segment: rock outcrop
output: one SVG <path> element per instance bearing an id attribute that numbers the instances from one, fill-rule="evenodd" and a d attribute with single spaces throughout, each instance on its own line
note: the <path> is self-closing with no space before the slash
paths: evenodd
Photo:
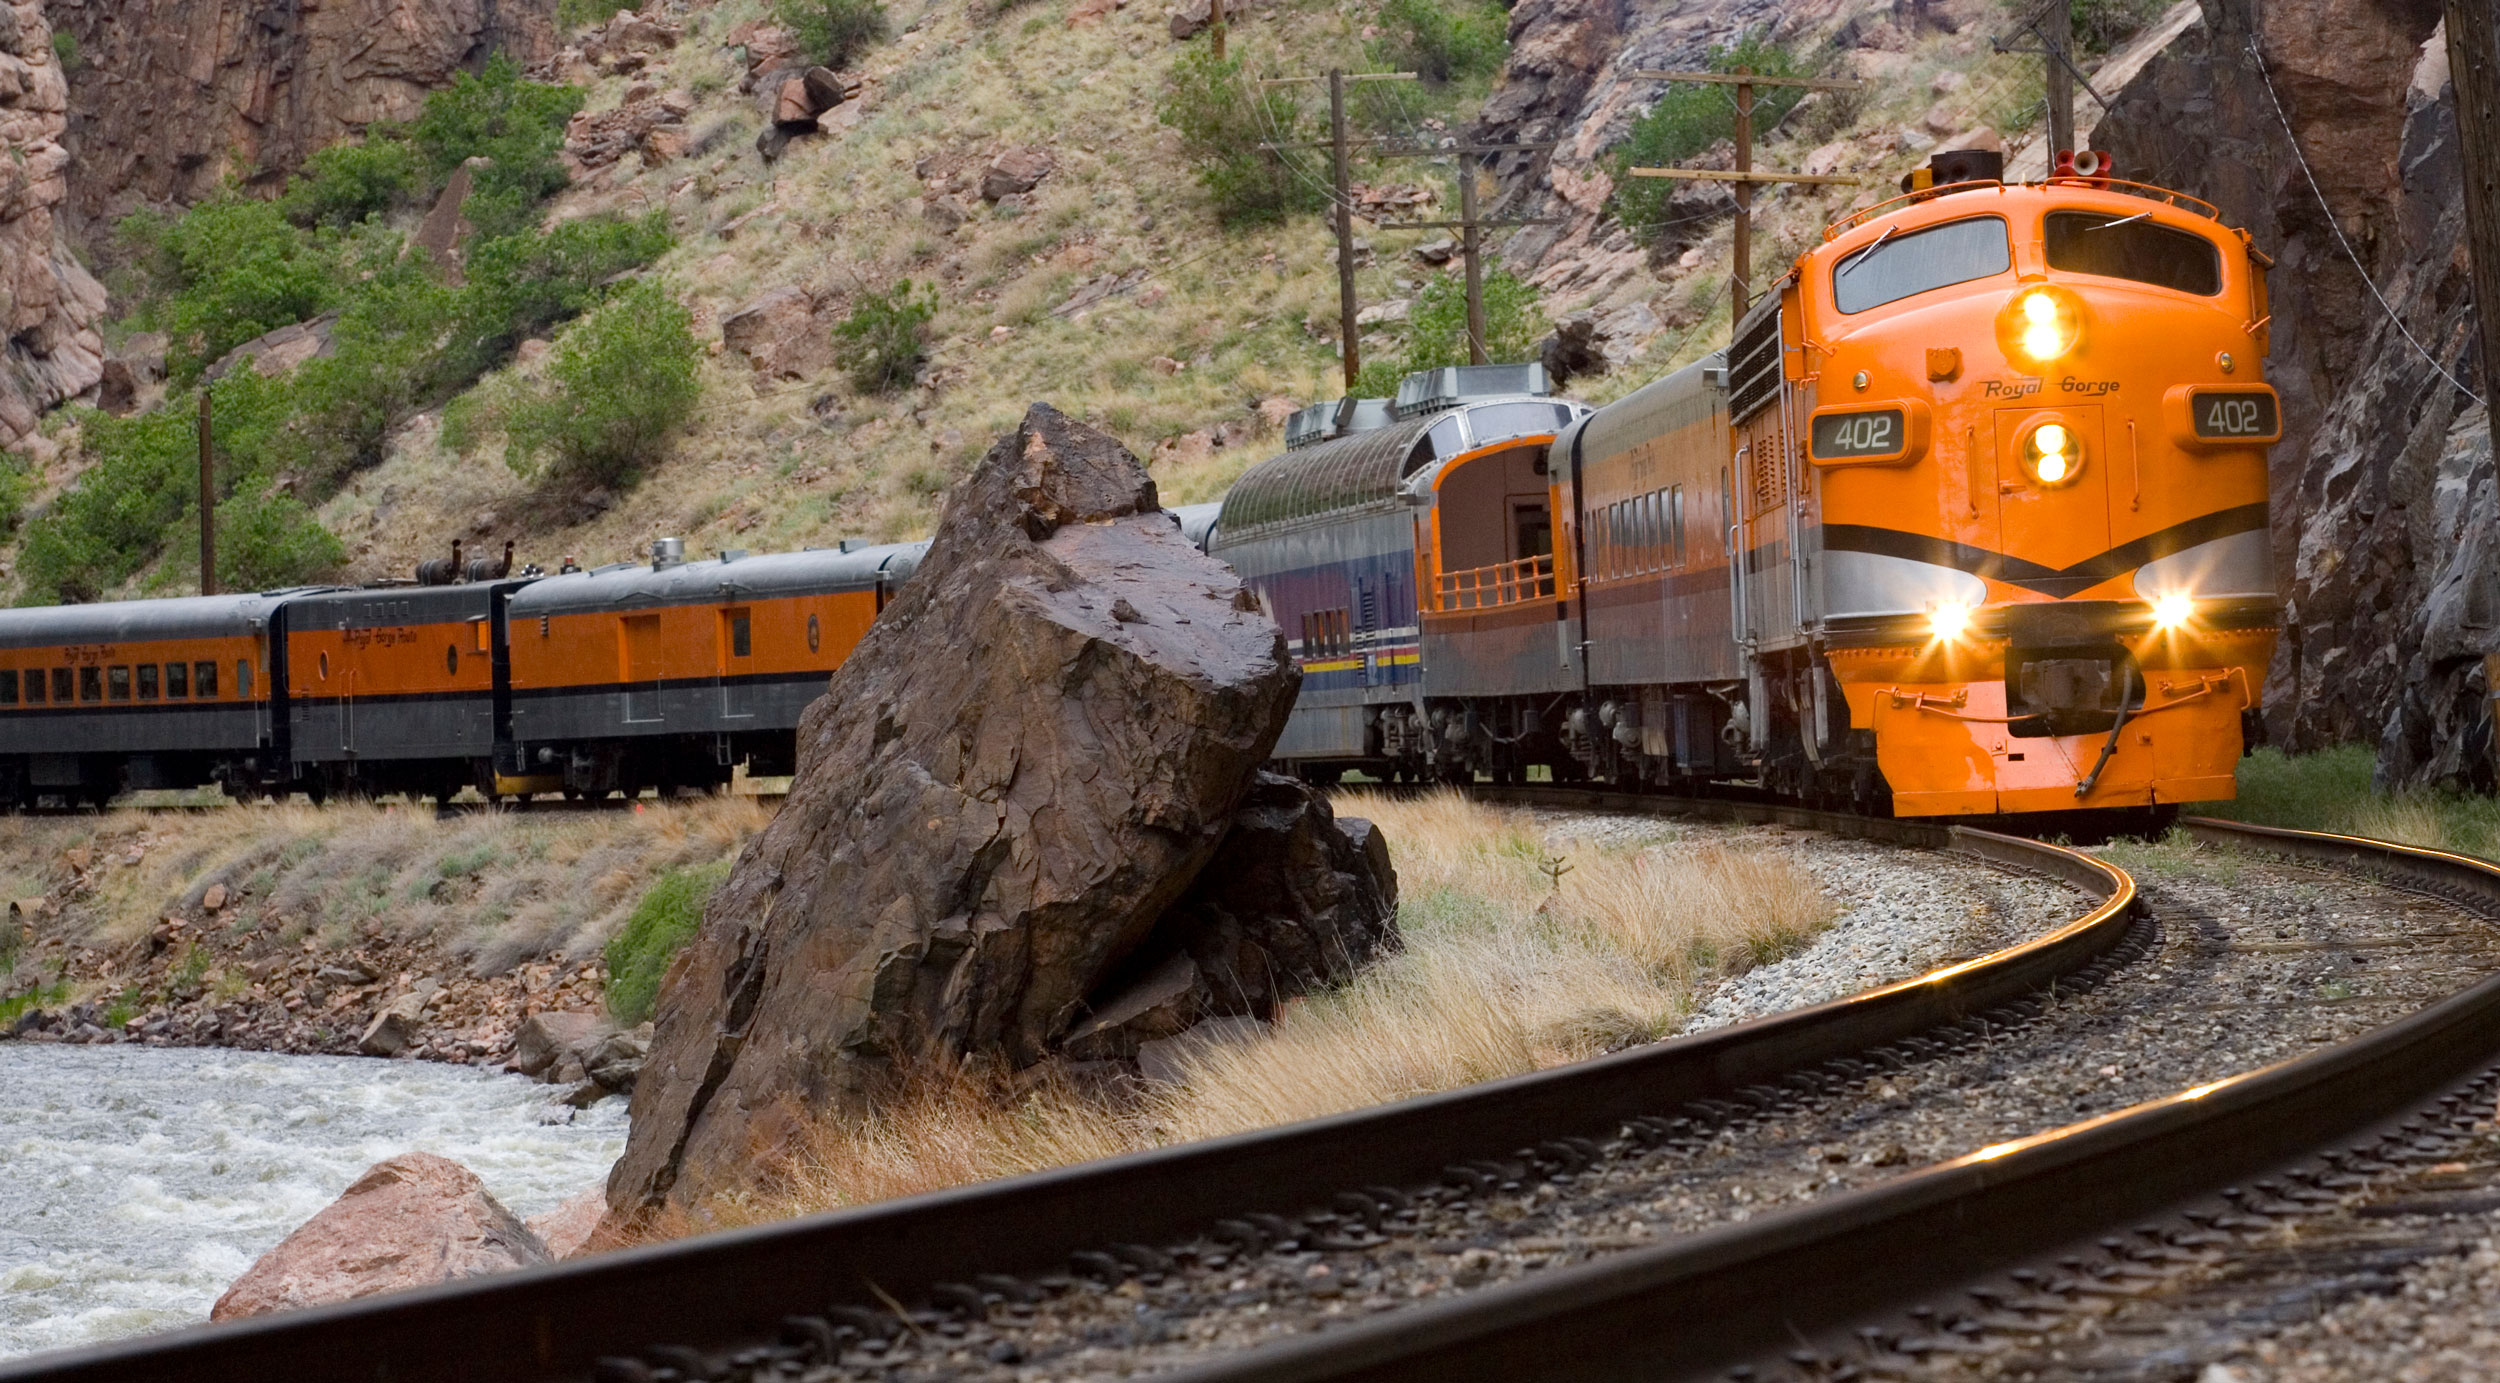
<path id="1" fill-rule="evenodd" d="M 272 9 L 205 4 L 195 0 L 49 0 L 52 21 L 75 37 L 79 61 L 70 83 L 68 144 L 78 161 L 72 203 L 79 220 L 99 228 L 138 206 L 197 200 L 232 175 L 251 180 L 281 176 L 314 150 L 380 122 L 413 118 L 427 93 L 499 50 L 526 64 L 555 49 L 554 0 L 352 0 Z"/>
<path id="2" fill-rule="evenodd" d="M 2482 781 L 2488 776 L 2481 656 L 2500 634 L 2500 534 L 2495 533 L 2488 421 L 2450 378 L 2482 390 L 2493 375 L 2476 353 L 2454 111 L 2438 5 L 2254 4 L 2249 0 L 2207 0 L 2203 14 L 2117 94 L 2094 139 L 2127 174 L 2204 196 L 2273 256 L 2269 377 L 2283 395 L 2285 435 L 2273 462 L 2273 531 L 2286 626 L 2266 690 L 2270 738 L 2295 751 L 2351 740 L 2377 742 L 2382 785 Z"/>
<path id="3" fill-rule="evenodd" d="M 1279 1000 L 1347 979 L 1377 955 L 1396 946 L 1396 880 L 1384 839 L 1368 820 L 1335 817 L 1326 797 L 1295 778 L 1259 773 L 1219 850 L 1163 919 L 1062 1045 L 1066 1055 L 1079 1060 L 1134 1059 L 1143 1043 L 1174 1037 L 1210 1018 L 1273 1019 Z"/>
<path id="4" fill-rule="evenodd" d="M 0 330 L 0 445 L 12 444 L 32 430 L 42 410 L 97 385 L 103 377 L 104 349 L 96 324 L 105 306 L 105 291 L 63 244 L 54 217 L 70 193 L 66 172 L 70 159 L 61 142 L 68 120 L 69 92 L 40 0 L 17 0 L 0 9 L 0 145 L 9 157 L 0 166 Z"/>
<path id="5" fill-rule="evenodd" d="M 686 1205 L 745 1180 L 806 1111 L 857 1109 L 921 1063 L 988 1063 L 1011 1070 L 1035 1063 L 1085 1015 L 1085 1002 L 1140 946 L 1220 844 L 1260 762 L 1268 756 L 1298 685 L 1280 633 L 1230 569 L 1194 550 L 1161 512 L 1145 469 L 1114 440 L 1037 404 L 951 498 L 924 563 L 801 722 L 799 770 L 786 806 L 744 853 L 662 987 L 656 1039 L 633 1098 L 631 1140 L 608 1185 L 614 1214 L 629 1217 L 671 1200 Z"/>
<path id="6" fill-rule="evenodd" d="M 551 1258 L 538 1237 L 489 1194 L 476 1175 L 456 1162 L 432 1154 L 414 1153 L 388 1159 L 370 1168 L 334 1202 L 259 1259 L 217 1300 L 210 1319 L 220 1321 L 345 1301 L 381 1293 L 545 1263 Z"/>

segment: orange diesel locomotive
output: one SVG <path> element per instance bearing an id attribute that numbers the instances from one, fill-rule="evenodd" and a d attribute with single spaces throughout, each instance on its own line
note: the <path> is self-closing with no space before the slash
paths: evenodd
<path id="1" fill-rule="evenodd" d="M 2264 379 L 2267 259 L 2201 201 L 2157 189 L 2082 177 L 2009 187 L 1967 156 L 1944 156 L 1934 184 L 1842 221 L 1738 325 L 1732 350 L 1604 408 L 1556 443 L 1557 511 L 1579 516 L 1593 721 L 1575 724 L 1578 758 L 1603 775 L 1651 779 L 1743 769 L 1796 794 L 1889 804 L 1901 816 L 2146 808 L 2227 797 L 2277 629 L 2267 534 L 2266 446 L 2279 436 L 2279 403 Z"/>

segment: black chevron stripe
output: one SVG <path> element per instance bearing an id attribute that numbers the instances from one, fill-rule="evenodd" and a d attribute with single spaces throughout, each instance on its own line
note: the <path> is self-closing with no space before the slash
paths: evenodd
<path id="1" fill-rule="evenodd" d="M 1866 525 L 1828 523 L 1821 528 L 1822 546 L 1826 551 L 1849 551 L 1902 558 L 1957 569 L 2047 595 L 2063 598 L 2153 561 L 2217 539 L 2267 527 L 2269 506 L 2261 502 L 2206 514 L 2131 541 L 2064 568 L 2051 568 L 2025 559 L 1932 536 Z"/>

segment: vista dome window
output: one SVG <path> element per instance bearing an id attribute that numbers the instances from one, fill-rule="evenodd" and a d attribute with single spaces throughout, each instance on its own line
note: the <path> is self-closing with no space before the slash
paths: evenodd
<path id="1" fill-rule="evenodd" d="M 1845 253 L 1833 269 L 1834 303 L 1842 314 L 1859 313 L 1940 288 L 2003 274 L 2011 269 L 2010 240 L 2005 220 L 1983 215 L 1910 232 L 1888 232 L 1866 246 Z"/>

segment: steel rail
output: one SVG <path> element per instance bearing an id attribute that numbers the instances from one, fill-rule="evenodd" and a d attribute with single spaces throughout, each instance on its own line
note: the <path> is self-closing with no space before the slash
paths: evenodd
<path id="1" fill-rule="evenodd" d="M 2046 1133 L 1994 1146 L 1858 1191 L 1652 1248 L 1635 1250 L 1164 1375 L 1178 1383 L 1314 1383 L 1318 1380 L 1515 1383 L 1522 1378 L 1657 1380 L 1708 1376 L 1776 1361 L 1799 1346 L 1840 1345 L 1850 1329 L 2225 1189 L 2392 1122 L 2500 1060 L 2500 975 L 2351 1041 Z M 2199 841 L 2282 853 L 2307 863 L 2376 873 L 2395 883 L 2500 912 L 2500 867 L 2469 856 L 2348 837 L 2192 818 L 2181 824 Z"/>
<path id="2" fill-rule="evenodd" d="M 2133 882 L 2121 869 L 2060 846 L 1958 827 L 1865 818 L 1768 804 L 1522 789 L 1500 792 L 1508 800 L 1783 823 L 1943 850 L 2068 881 L 2099 902 L 2058 930 L 1993 954 L 1843 999 L 1549 1070 L 1347 1114 L 794 1220 L 363 1300 L 0 1363 L 0 1383 L 118 1383 L 135 1375 L 195 1382 L 507 1383 L 586 1376 L 601 1356 L 631 1356 L 656 1343 L 714 1349 L 773 1339 L 782 1317 L 822 1313 L 837 1304 L 915 1299 L 935 1285 L 980 1274 L 1063 1270 L 1071 1253 L 1117 1243 L 1178 1243 L 1230 1215 L 1305 1212 L 1357 1187 L 1430 1185 L 1450 1166 L 1579 1133 L 1612 1134 L 1629 1117 L 1666 1113 L 1994 1009 L 2089 968 L 2125 940 L 2139 911 Z"/>

